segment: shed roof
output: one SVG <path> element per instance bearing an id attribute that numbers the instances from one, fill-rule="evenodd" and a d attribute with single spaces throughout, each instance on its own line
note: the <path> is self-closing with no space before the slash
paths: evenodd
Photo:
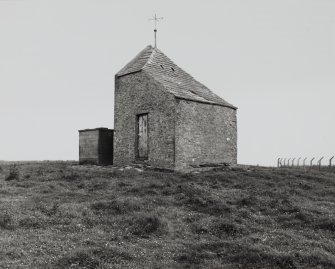
<path id="1" fill-rule="evenodd" d="M 237 108 L 214 93 L 201 83 L 196 80 L 190 75 L 179 67 L 163 53 L 160 50 L 149 45 L 144 49 L 131 61 L 115 75 L 118 77 L 124 76 L 136 72 L 144 71 L 163 86 L 166 90 L 172 94 L 177 98 L 200 102 L 214 104 L 229 107 L 235 109 Z"/>
<path id="2" fill-rule="evenodd" d="M 110 129 L 105 127 L 97 127 L 99 128 L 86 129 L 78 130 L 78 132 L 83 132 L 98 131 L 114 131 L 114 129 Z"/>

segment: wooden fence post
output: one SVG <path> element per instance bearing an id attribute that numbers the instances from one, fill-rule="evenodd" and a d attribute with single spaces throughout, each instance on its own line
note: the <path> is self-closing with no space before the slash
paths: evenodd
<path id="1" fill-rule="evenodd" d="M 331 159 L 330 157 L 329 164 L 330 169 L 332 166 L 332 160 L 333 160 L 335 156 L 334 155 Z"/>

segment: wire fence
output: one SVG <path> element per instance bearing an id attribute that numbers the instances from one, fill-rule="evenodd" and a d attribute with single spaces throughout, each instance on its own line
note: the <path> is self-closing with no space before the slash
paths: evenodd
<path id="1" fill-rule="evenodd" d="M 315 157 L 311 158 L 306 157 L 292 158 L 278 158 L 277 161 L 277 167 L 280 168 L 299 168 L 308 169 L 329 170 L 334 170 L 335 172 L 335 156 L 329 157 L 331 158 L 325 158 L 323 155 L 320 159 Z"/>

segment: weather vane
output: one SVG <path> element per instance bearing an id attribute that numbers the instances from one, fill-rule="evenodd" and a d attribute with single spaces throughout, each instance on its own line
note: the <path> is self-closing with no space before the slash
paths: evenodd
<path id="1" fill-rule="evenodd" d="M 148 19 L 155 22 L 154 36 L 155 40 L 155 49 L 157 46 L 157 36 L 156 38 L 157 30 L 157 23 L 158 21 L 163 19 L 163 17 L 157 17 L 156 13 L 151 19 Z"/>

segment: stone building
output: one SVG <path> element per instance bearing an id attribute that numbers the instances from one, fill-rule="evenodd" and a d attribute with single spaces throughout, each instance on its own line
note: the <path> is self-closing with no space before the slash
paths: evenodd
<path id="1" fill-rule="evenodd" d="M 115 75 L 114 165 L 121 165 L 144 162 L 155 167 L 184 171 L 191 170 L 196 167 L 212 166 L 225 163 L 236 164 L 237 160 L 237 135 L 236 108 L 215 94 L 179 67 L 158 49 L 148 46 Z"/>

